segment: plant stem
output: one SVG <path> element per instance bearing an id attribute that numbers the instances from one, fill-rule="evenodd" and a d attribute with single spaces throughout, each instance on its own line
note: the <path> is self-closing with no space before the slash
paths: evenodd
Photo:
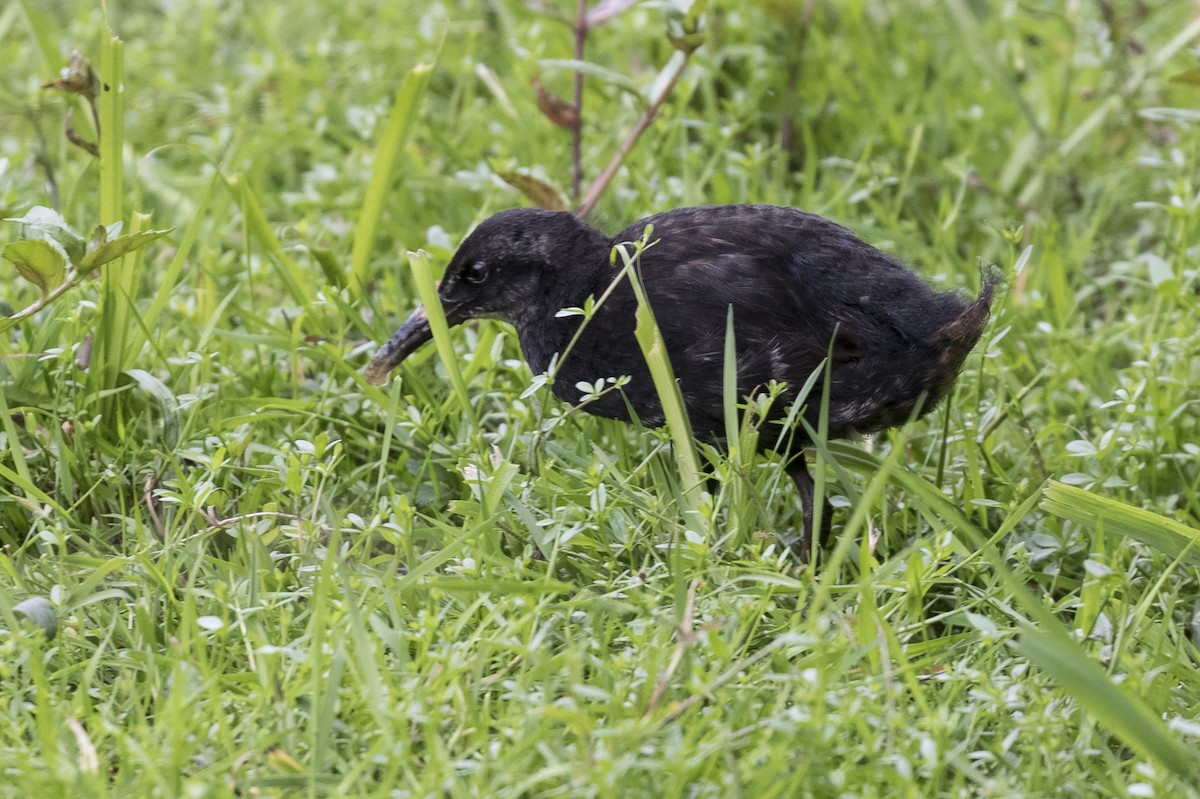
<path id="1" fill-rule="evenodd" d="M 574 214 L 582 220 L 592 211 L 599 197 L 618 171 L 628 153 L 633 149 L 641 135 L 653 120 L 686 67 L 691 54 L 678 49 L 675 55 L 669 72 L 659 91 L 654 95 L 640 117 L 606 167 L 589 188 L 584 200 Z"/>
<path id="2" fill-rule="evenodd" d="M 61 296 L 81 282 L 82 276 L 76 270 L 72 270 L 66 274 L 62 283 L 42 296 L 30 305 L 0 320 L 0 331 L 7 329 L 32 316 L 48 306 Z"/>
<path id="3" fill-rule="evenodd" d="M 582 143 L 583 71 L 576 70 L 574 78 L 574 107 L 575 117 L 572 132 L 572 201 L 578 202 L 580 196 L 582 180 L 582 170 L 581 155 Z M 588 27 L 587 16 L 587 0 L 579 0 L 575 30 L 574 57 L 577 62 L 583 60 Z"/>

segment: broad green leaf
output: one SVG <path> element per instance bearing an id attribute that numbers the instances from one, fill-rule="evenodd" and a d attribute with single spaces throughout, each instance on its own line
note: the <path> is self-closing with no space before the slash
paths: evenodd
<path id="1" fill-rule="evenodd" d="M 1127 536 L 1173 558 L 1182 557 L 1191 564 L 1200 565 L 1200 531 L 1167 517 L 1057 481 L 1050 481 L 1046 486 L 1041 507 L 1054 515 L 1095 528 L 1101 525 L 1106 533 Z"/>
<path id="2" fill-rule="evenodd" d="M 10 243 L 3 249 L 3 257 L 12 263 L 23 277 L 38 287 L 44 296 L 63 283 L 68 256 L 57 242 L 40 239 L 31 239 Z"/>
<path id="3" fill-rule="evenodd" d="M 57 636 L 58 624 L 57 616 L 50 602 L 42 597 L 32 597 L 21 602 L 14 606 L 13 610 L 23 615 L 29 620 L 41 628 L 45 633 L 48 640 L 53 640 Z"/>
<path id="4" fill-rule="evenodd" d="M 142 249 L 154 241 L 170 233 L 174 229 L 162 229 L 160 230 L 150 230 L 124 235 L 98 245 L 95 249 L 88 252 L 79 263 L 79 269 L 81 273 L 85 274 L 105 264 Z"/>
<path id="5" fill-rule="evenodd" d="M 499 508 L 505 492 L 519 474 L 519 467 L 513 463 L 506 461 L 499 464 L 491 476 L 491 480 L 488 484 L 483 498 L 486 511 L 489 515 Z"/>
<path id="6" fill-rule="evenodd" d="M 177 398 L 161 380 L 148 372 L 140 369 L 129 369 L 124 373 L 136 382 L 141 389 L 155 398 L 161 410 L 164 443 L 167 450 L 172 449 L 178 441 L 180 425 L 179 402 Z"/>
<path id="7" fill-rule="evenodd" d="M 15 222 L 23 226 L 24 236 L 44 239 L 56 242 L 64 250 L 69 261 L 76 264 L 83 256 L 85 251 L 85 242 L 82 236 L 73 229 L 57 211 L 43 206 L 35 206 L 29 210 L 24 217 L 6 218 L 5 221 Z"/>

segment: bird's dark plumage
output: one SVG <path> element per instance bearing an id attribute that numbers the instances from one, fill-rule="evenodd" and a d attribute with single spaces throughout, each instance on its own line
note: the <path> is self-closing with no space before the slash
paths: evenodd
<path id="1" fill-rule="evenodd" d="M 450 325 L 474 318 L 498 318 L 516 326 L 522 350 L 534 374 L 547 370 L 555 353 L 562 353 L 582 322 L 580 316 L 556 316 L 558 311 L 604 295 L 622 269 L 609 259 L 613 245 L 641 240 L 646 227 L 652 224 L 651 245 L 640 258 L 640 275 L 663 336 L 696 437 L 715 442 L 724 438 L 723 365 L 728 308 L 733 308 L 739 400 L 776 380 L 788 386 L 774 410 L 780 417 L 828 353 L 830 358 L 829 438 L 890 428 L 929 410 L 945 395 L 988 320 L 992 289 L 989 277 L 976 301 L 966 304 L 952 293 L 936 293 L 897 260 L 865 243 L 841 226 L 799 210 L 768 205 L 729 205 L 686 208 L 648 216 L 609 238 L 567 213 L 520 208 L 499 213 L 480 224 L 455 253 L 438 290 Z M 553 392 L 568 403 L 581 400 L 577 383 L 629 375 L 621 393 L 609 392 L 584 407 L 589 413 L 628 420 L 630 407 L 648 427 L 663 424 L 661 404 L 634 335 L 636 300 L 628 280 L 622 280 L 595 313 L 555 377 Z M 410 352 L 430 338 L 427 320 L 419 308 L 368 366 L 367 378 L 379 383 Z M 800 490 L 807 528 L 797 552 L 806 560 L 812 543 L 812 483 L 801 456 L 792 458 L 788 469 Z M 809 440 L 800 428 L 781 449 L 795 457 Z M 804 413 L 815 428 L 819 413 L 819 391 Z"/>

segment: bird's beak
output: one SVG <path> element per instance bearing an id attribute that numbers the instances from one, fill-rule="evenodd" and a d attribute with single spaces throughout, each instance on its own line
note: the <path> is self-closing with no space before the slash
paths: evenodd
<path id="1" fill-rule="evenodd" d="M 365 371 L 365 380 L 374 385 L 383 385 L 387 380 L 389 373 L 414 351 L 432 338 L 432 334 L 428 317 L 424 308 L 419 305 L 409 318 L 404 322 L 387 343 L 383 345 Z"/>

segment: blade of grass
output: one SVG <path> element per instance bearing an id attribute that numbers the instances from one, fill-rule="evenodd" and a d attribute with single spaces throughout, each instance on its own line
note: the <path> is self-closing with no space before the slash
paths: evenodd
<path id="1" fill-rule="evenodd" d="M 1004 558 L 974 524 L 934 486 L 918 475 L 902 470 L 893 470 L 890 476 L 912 495 L 918 507 L 945 522 L 955 535 L 982 553 L 1021 607 L 1039 626 L 1026 625 L 1017 649 L 1062 684 L 1081 706 L 1128 745 L 1187 780 L 1195 778 L 1198 763 L 1139 697 L 1111 683 L 1105 674 L 1103 687 L 1094 678 L 1096 671 L 1104 672 L 1071 636 L 1042 600 L 1038 598 L 1012 570 Z M 860 469 L 869 463 L 878 466 L 878 458 L 841 444 L 835 447 L 840 461 Z"/>
<path id="2" fill-rule="evenodd" d="M 458 365 L 458 360 L 450 336 L 448 326 L 432 273 L 428 254 L 423 251 L 409 251 L 406 256 L 413 274 L 418 294 L 425 309 L 437 351 L 449 375 L 453 390 L 463 410 L 472 421 L 472 427 L 477 427 L 474 408 Z"/>
<path id="3" fill-rule="evenodd" d="M 91 371 L 99 381 L 97 388 L 102 391 L 115 388 L 129 360 L 130 342 L 136 322 L 136 310 L 135 305 L 140 278 L 143 251 L 138 251 L 124 256 L 108 264 L 105 268 L 98 329 L 95 335 L 96 345 Z M 115 413 L 119 397 L 115 393 L 101 397 L 101 412 L 111 425 L 116 421 Z M 133 213 L 129 233 L 136 234 L 148 229 L 149 214 Z"/>
<path id="4" fill-rule="evenodd" d="M 123 115 L 124 81 L 123 42 L 106 27 L 100 43 L 99 77 L 102 86 L 98 103 L 100 131 L 99 152 L 99 213 L 101 224 L 111 226 L 123 220 Z M 98 324 L 95 334 L 95 352 L 90 373 L 91 392 L 100 392 L 113 388 L 122 369 L 122 358 L 129 308 L 136 291 L 136 275 L 130 267 L 134 259 L 126 257 L 109 264 L 103 273 Z M 114 415 L 117 399 L 112 395 L 101 400 L 101 413 L 110 426 L 115 422 Z"/>
<path id="5" fill-rule="evenodd" d="M 728 505 L 731 518 L 735 520 L 738 533 L 744 536 L 749 530 L 752 507 L 746 501 L 746 453 L 753 455 L 749 423 L 747 424 L 746 441 L 742 440 L 742 432 L 739 425 L 737 385 L 737 361 L 733 306 L 728 307 L 723 364 L 723 406 L 727 445 L 727 456 L 732 467 L 733 478 L 730 485 Z"/>
<path id="6" fill-rule="evenodd" d="M 1078 644 L 1061 629 L 1026 629 L 1014 647 L 1061 684 L 1083 709 L 1146 759 L 1161 763 L 1183 779 L 1190 781 L 1196 777 L 1198 769 L 1197 756 L 1172 735 L 1144 702 L 1120 689 L 1099 664 L 1081 652 Z"/>
<path id="7" fill-rule="evenodd" d="M 1200 541 L 1200 531 L 1169 518 L 1113 499 L 1096 495 L 1083 489 L 1052 480 L 1047 483 L 1041 505 L 1042 509 L 1057 516 L 1091 527 L 1103 526 L 1104 531 L 1129 537 L 1173 558 L 1180 557 L 1193 565 L 1200 565 L 1200 550 L 1196 546 Z"/>
<path id="8" fill-rule="evenodd" d="M 0 380 L 0 428 L 4 432 L 8 442 L 8 450 L 18 475 L 25 484 L 32 484 L 33 480 L 20 441 L 19 432 L 8 405 L 4 382 Z"/>
<path id="9" fill-rule="evenodd" d="M 123 42 L 108 29 L 101 39 L 99 73 L 101 84 L 99 107 L 101 138 L 99 145 L 99 177 L 100 181 L 99 200 L 100 222 L 107 226 L 123 219 L 122 203 L 123 189 L 123 124 L 124 74 Z M 112 274 L 118 270 L 109 269 L 105 274 Z"/>
<path id="10" fill-rule="evenodd" d="M 272 230 L 259 201 L 247 182 L 240 176 L 234 175 L 227 179 L 226 183 L 241 208 L 247 232 L 266 250 L 277 268 L 277 272 L 289 294 L 298 305 L 307 306 L 315 299 L 314 294 L 310 287 L 311 282 L 299 264 L 287 254 L 282 244 Z"/>
<path id="11" fill-rule="evenodd" d="M 161 283 L 144 317 L 146 327 L 153 330 L 162 311 L 166 306 L 184 265 L 199 234 L 200 228 L 211 201 L 216 186 L 221 180 L 219 175 L 215 174 L 208 183 L 196 204 L 190 221 L 185 230 L 171 262 L 163 275 Z"/>
<path id="12" fill-rule="evenodd" d="M 643 238 L 631 255 L 625 247 L 618 246 L 617 251 L 629 269 L 629 279 L 637 300 L 635 335 L 648 366 L 661 404 L 680 475 L 685 504 L 684 511 L 690 528 L 697 532 L 703 532 L 698 506 L 698 492 L 701 484 L 699 462 L 689 421 L 661 331 L 657 324 L 635 264 L 653 231 L 648 225 Z"/>
<path id="13" fill-rule="evenodd" d="M 420 64 L 409 70 L 397 92 L 384 132 L 378 144 L 371 175 L 365 194 L 354 235 L 351 255 L 352 291 L 360 297 L 367 282 L 370 257 L 382 211 L 390 188 L 398 155 L 411 133 L 418 106 L 428 84 L 433 64 Z"/>
<path id="14" fill-rule="evenodd" d="M 728 308 L 724 350 L 723 373 L 723 407 L 727 441 L 730 460 L 740 464 L 737 458 L 739 447 L 739 431 L 737 411 L 737 369 L 736 346 L 733 313 L 733 308 L 731 304 Z"/>

